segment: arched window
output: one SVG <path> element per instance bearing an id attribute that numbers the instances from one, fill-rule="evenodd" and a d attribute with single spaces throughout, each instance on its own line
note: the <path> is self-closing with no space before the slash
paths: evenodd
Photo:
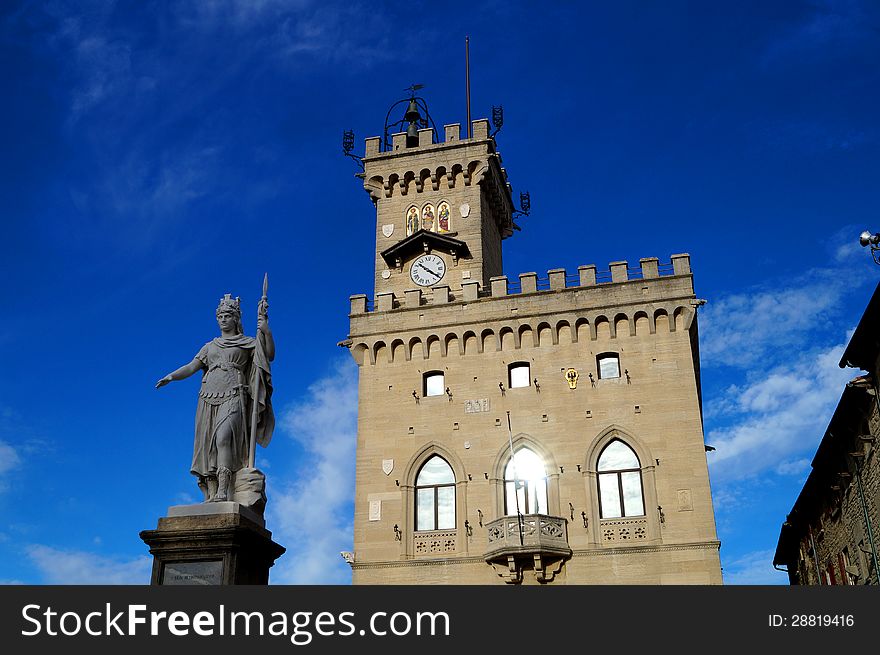
<path id="1" fill-rule="evenodd" d="M 521 514 L 547 514 L 547 492 L 546 471 L 543 462 L 540 457 L 527 447 L 518 449 L 505 468 L 504 480 L 505 484 L 505 515 L 516 515 L 518 509 Z"/>
<path id="2" fill-rule="evenodd" d="M 644 515 L 644 498 L 639 460 L 634 451 L 622 441 L 615 439 L 605 447 L 599 457 L 597 466 L 599 490 L 600 518 L 618 518 Z"/>
<path id="3" fill-rule="evenodd" d="M 455 528 L 455 480 L 453 471 L 449 464 L 440 456 L 434 455 L 423 464 L 416 478 L 416 531 L 447 529 Z"/>

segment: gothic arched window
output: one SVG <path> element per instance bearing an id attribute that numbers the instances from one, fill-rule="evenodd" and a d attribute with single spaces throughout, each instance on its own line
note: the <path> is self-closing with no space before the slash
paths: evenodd
<path id="1" fill-rule="evenodd" d="M 416 531 L 447 529 L 455 528 L 455 479 L 453 471 L 449 464 L 441 457 L 433 454 L 422 466 L 416 478 L 415 492 L 416 496 Z"/>
<path id="2" fill-rule="evenodd" d="M 547 514 L 547 486 L 545 466 L 541 458 L 529 448 L 523 447 L 516 451 L 514 457 L 510 459 L 505 469 L 504 479 L 505 487 L 505 515 L 515 515 L 518 509 L 521 514 Z"/>
<path id="3" fill-rule="evenodd" d="M 600 518 L 618 518 L 644 515 L 644 497 L 640 464 L 636 453 L 621 440 L 615 439 L 605 447 L 599 457 L 597 467 L 599 492 Z"/>

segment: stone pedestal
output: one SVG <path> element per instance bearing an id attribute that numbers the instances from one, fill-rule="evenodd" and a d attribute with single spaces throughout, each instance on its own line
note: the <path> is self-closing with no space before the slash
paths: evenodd
<path id="1" fill-rule="evenodd" d="M 273 541 L 260 516 L 235 502 L 222 502 L 170 507 L 167 516 L 159 519 L 157 529 L 141 531 L 140 537 L 149 547 L 154 558 L 151 585 L 264 585 L 268 583 L 269 569 L 286 549 Z"/>

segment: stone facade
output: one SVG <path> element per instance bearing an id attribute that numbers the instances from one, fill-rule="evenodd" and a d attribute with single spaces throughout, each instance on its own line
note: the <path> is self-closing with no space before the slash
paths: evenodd
<path id="1" fill-rule="evenodd" d="M 458 126 L 446 126 L 446 142 L 433 144 L 427 136 L 412 149 L 396 134 L 390 152 L 379 152 L 379 139 L 367 139 L 364 182 L 377 210 L 375 296 L 352 295 L 348 347 L 359 367 L 359 403 L 353 555 L 348 555 L 356 584 L 721 584 L 721 573 L 702 429 L 696 299 L 688 255 L 674 255 L 668 264 L 649 257 L 633 268 L 615 261 L 606 274 L 590 264 L 572 272 L 525 273 L 510 281 L 501 274 L 501 241 L 515 232 L 510 189 L 486 121 L 474 121 L 472 139 L 460 139 Z M 617 515 L 601 508 L 598 461 L 606 446 L 621 440 L 635 457 L 643 510 Z M 448 488 L 450 523 L 435 530 L 417 529 L 417 477 L 424 464 L 436 455 L 452 470 Z M 506 489 L 518 485 L 506 473 L 512 450 L 526 448 L 541 459 L 547 506 L 519 517 L 506 504 Z M 453 227 L 445 234 L 405 233 L 409 208 L 449 202 Z M 408 271 L 424 252 L 443 257 L 446 274 L 432 287 L 417 287 Z M 617 365 L 617 376 L 601 369 L 600 360 L 610 357 Z M 521 387 L 512 383 L 511 366 L 527 373 Z"/>
<path id="2" fill-rule="evenodd" d="M 839 366 L 865 369 L 869 375 L 858 376 L 846 386 L 812 462 L 812 470 L 781 530 L 773 565 L 787 569 L 791 585 L 878 585 L 877 551 L 878 523 L 880 516 L 880 463 L 877 452 L 877 440 L 880 435 L 880 410 L 877 380 L 880 373 L 880 346 L 876 338 L 880 324 L 880 286 L 879 284 L 843 356 Z"/>

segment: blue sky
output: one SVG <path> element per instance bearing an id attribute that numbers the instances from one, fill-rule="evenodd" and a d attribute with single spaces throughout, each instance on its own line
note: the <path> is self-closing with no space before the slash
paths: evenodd
<path id="1" fill-rule="evenodd" d="M 263 273 L 270 272 L 270 321 L 280 350 L 273 369 L 278 430 L 257 461 L 269 477 L 268 526 L 288 551 L 271 573 L 278 583 L 347 583 L 351 577 L 338 551 L 350 550 L 356 408 L 356 368 L 337 342 L 347 336 L 348 295 L 371 292 L 375 212 L 340 147 L 342 130 L 355 130 L 359 152 L 365 137 L 381 134 L 387 109 L 418 82 L 437 125 L 465 121 L 464 38 L 470 35 L 472 114 L 489 117 L 491 105 L 503 104 L 506 122 L 497 139 L 515 192 L 530 191 L 533 212 L 504 247 L 506 274 L 579 266 L 690 252 L 698 296 L 708 300 L 700 315 L 706 441 L 717 448 L 709 456 L 725 583 L 786 583 L 770 563 L 781 524 L 809 470 L 809 462 L 851 371 L 840 371 L 836 362 L 878 279 L 879 269 L 856 241 L 862 229 L 880 230 L 880 96 L 880 10 L 869 2 L 601 3 L 368 3 L 265 0 L 124 3 L 85 1 L 4 2 L 0 12 L 0 273 L 4 291 L 0 341 L 0 579 L 4 583 L 146 583 L 151 561 L 139 536 L 173 505 L 198 499 L 189 469 L 197 381 L 190 379 L 156 391 L 155 381 L 192 357 L 217 331 L 213 310 L 224 293 L 242 296 L 245 330 L 252 335 Z"/>

